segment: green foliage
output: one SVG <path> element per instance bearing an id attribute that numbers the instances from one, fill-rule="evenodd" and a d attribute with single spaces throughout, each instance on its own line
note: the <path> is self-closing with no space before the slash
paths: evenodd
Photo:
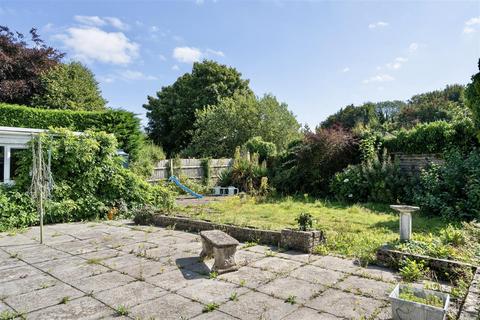
<path id="1" fill-rule="evenodd" d="M 360 106 L 349 105 L 344 108 L 340 109 L 337 113 L 328 117 L 325 121 L 321 123 L 321 128 L 332 128 L 340 126 L 345 129 L 352 129 L 358 126 L 367 127 L 375 127 L 379 122 L 379 116 L 376 112 L 375 108 L 375 104 L 371 103 L 366 103 Z"/>
<path id="2" fill-rule="evenodd" d="M 174 195 L 167 187 L 160 185 L 152 186 L 136 175 L 122 166 L 121 160 L 116 154 L 117 146 L 115 136 L 106 133 L 87 131 L 81 135 L 77 135 L 65 129 L 58 129 L 40 135 L 31 142 L 41 139 L 45 154 L 51 150 L 51 167 L 54 183 L 51 198 L 46 202 L 45 223 L 65 222 L 103 218 L 110 209 L 114 208 L 118 211 L 125 213 L 130 209 L 145 204 L 149 204 L 163 210 L 170 210 L 174 204 Z M 4 230 L 9 228 L 33 225 L 38 222 L 36 210 L 26 191 L 30 188 L 31 179 L 30 174 L 32 157 L 30 152 L 26 152 L 22 157 L 15 186 L 1 189 L 0 196 L 0 229 Z"/>
<path id="3" fill-rule="evenodd" d="M 80 110 L 91 111 L 100 111 L 105 109 L 106 100 L 102 96 L 94 75 L 87 67 L 78 62 L 72 62 L 65 64 L 59 64 L 41 75 L 39 78 L 39 84 L 40 88 L 39 92 L 33 96 L 31 105 L 39 108 Z"/>
<path id="4" fill-rule="evenodd" d="M 330 191 L 339 201 L 356 202 L 367 202 L 394 203 L 398 200 L 403 197 L 403 187 L 406 182 L 400 171 L 398 164 L 391 160 L 390 156 L 385 151 L 381 157 L 375 155 L 373 159 L 365 161 L 357 165 L 351 165 L 344 170 L 335 174 L 330 183 Z"/>
<path id="5" fill-rule="evenodd" d="M 477 130 L 477 135 L 480 140 L 480 72 L 479 72 L 471 77 L 472 82 L 468 84 L 465 93 L 466 103 L 468 107 L 469 107 L 473 114 Z M 480 59 L 479 58 L 478 66 L 480 71 Z"/>
<path id="6" fill-rule="evenodd" d="M 215 105 L 223 98 L 232 96 L 236 93 L 251 93 L 249 86 L 249 81 L 241 78 L 241 74 L 236 69 L 210 61 L 206 61 L 193 63 L 192 73 L 187 73 L 177 79 L 172 85 L 164 87 L 154 97 L 148 96 L 148 103 L 144 105 L 149 120 L 147 131 L 151 139 L 156 143 L 162 146 L 169 156 L 177 153 L 184 149 L 190 144 L 193 133 L 192 128 L 196 118 L 195 112 L 202 109 L 208 105 Z"/>
<path id="7" fill-rule="evenodd" d="M 250 155 L 250 153 L 244 148 L 237 147 L 234 158 L 233 164 L 231 168 L 224 170 L 220 176 L 220 181 L 221 186 L 234 186 L 245 192 L 256 195 L 266 195 L 269 191 L 267 175 L 267 169 L 265 163 L 260 164 L 259 159 L 257 154 Z"/>
<path id="8" fill-rule="evenodd" d="M 209 186 L 211 181 L 212 170 L 210 165 L 211 159 L 209 158 L 205 158 L 201 160 L 201 165 L 203 172 L 203 183 L 205 186 Z"/>
<path id="9" fill-rule="evenodd" d="M 74 111 L 68 110 L 48 110 L 8 104 L 0 103 L 0 126 L 4 126 L 47 129 L 51 127 L 60 128 L 66 128 L 76 131 L 95 130 L 113 133 L 116 137 L 120 148 L 129 153 L 132 159 L 136 159 L 141 142 L 140 120 L 131 112 L 120 110 L 109 110 L 102 112 Z"/>
<path id="10" fill-rule="evenodd" d="M 279 151 L 283 151 L 291 141 L 299 137 L 298 131 L 300 127 L 294 116 L 288 109 L 286 104 L 278 102 L 274 96 L 267 95 L 259 99 L 252 94 L 237 94 L 232 97 L 228 97 L 221 100 L 216 104 L 197 111 L 195 125 L 195 132 L 191 143 L 186 151 L 189 155 L 200 156 L 209 156 L 217 158 L 230 156 L 237 146 L 243 145 L 250 139 L 256 136 L 267 142 L 273 143 Z"/>
<path id="11" fill-rule="evenodd" d="M 214 311 L 219 308 L 219 304 L 214 302 L 210 303 L 209 303 L 204 306 L 202 310 L 203 313 L 206 313 Z"/>
<path id="12" fill-rule="evenodd" d="M 466 236 L 464 232 L 463 231 L 456 228 L 451 225 L 450 225 L 446 228 L 441 230 L 440 235 L 443 243 L 446 245 L 461 246 L 466 244 Z"/>
<path id="13" fill-rule="evenodd" d="M 465 156 L 464 154 L 456 150 L 446 153 L 444 165 L 432 165 L 421 172 L 420 182 L 414 200 L 425 214 L 442 216 L 451 219 L 480 219 L 480 151 L 474 150 Z"/>
<path id="14" fill-rule="evenodd" d="M 334 174 L 351 164 L 359 161 L 358 140 L 350 133 L 341 129 L 320 129 L 315 133 L 307 133 L 303 140 L 291 144 L 289 150 L 279 158 L 273 166 L 272 172 L 274 188 L 283 193 L 293 194 L 297 193 L 320 194 L 327 194 L 329 181 Z"/>
<path id="15" fill-rule="evenodd" d="M 414 282 L 422 278 L 427 274 L 428 270 L 425 266 L 423 261 L 417 261 L 412 259 L 406 258 L 404 262 L 402 267 L 399 271 L 404 281 L 409 282 Z"/>
<path id="16" fill-rule="evenodd" d="M 156 145 L 152 142 L 145 139 L 142 143 L 137 156 L 135 160 L 131 162 L 129 168 L 136 174 L 146 179 L 151 178 L 154 168 L 155 164 L 159 161 L 165 159 L 165 155 L 162 148 Z"/>
<path id="17" fill-rule="evenodd" d="M 441 298 L 433 294 L 425 294 L 425 296 L 420 296 L 419 294 L 415 294 L 413 287 L 409 286 L 404 286 L 400 292 L 399 297 L 401 299 L 414 302 L 437 307 L 442 308 L 443 306 L 443 302 Z"/>
<path id="18" fill-rule="evenodd" d="M 285 301 L 285 303 L 288 303 L 292 305 L 296 304 L 296 298 L 298 298 L 294 295 L 289 295 Z"/>
<path id="19" fill-rule="evenodd" d="M 295 220 L 298 224 L 299 228 L 299 230 L 304 231 L 306 231 L 312 228 L 313 226 L 313 219 L 311 214 L 307 212 L 301 212 L 295 219 Z"/>
<path id="20" fill-rule="evenodd" d="M 383 142 L 384 147 L 391 152 L 398 152 L 415 154 L 422 153 L 441 153 L 451 148 L 460 148 L 464 150 L 469 150 L 476 145 L 472 122 L 469 118 L 465 118 L 464 121 L 453 123 L 442 121 L 420 124 L 409 130 L 403 129 L 396 133 L 395 137 L 386 137 Z"/>
<path id="21" fill-rule="evenodd" d="M 259 155 L 260 161 L 266 160 L 275 156 L 276 154 L 276 146 L 274 143 L 265 141 L 260 137 L 256 137 L 250 138 L 245 144 L 245 146 L 251 154 L 256 153 Z"/>
<path id="22" fill-rule="evenodd" d="M 7 230 L 35 224 L 38 222 L 38 217 L 36 208 L 29 195 L 18 189 L 18 187 L 0 186 L 0 232 L 3 232 Z"/>
<path id="23" fill-rule="evenodd" d="M 128 316 L 128 315 L 130 312 L 126 306 L 125 305 L 121 305 L 116 308 L 116 312 L 118 316 Z"/>

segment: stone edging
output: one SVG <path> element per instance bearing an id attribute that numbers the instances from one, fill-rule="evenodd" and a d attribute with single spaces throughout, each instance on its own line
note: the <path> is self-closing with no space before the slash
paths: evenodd
<path id="1" fill-rule="evenodd" d="M 470 264 L 452 260 L 441 259 L 437 258 L 409 253 L 391 249 L 389 246 L 385 245 L 378 249 L 376 255 L 377 265 L 395 268 L 399 267 L 401 262 L 406 258 L 424 262 L 429 269 L 435 272 L 438 278 L 449 280 L 447 275 L 451 276 L 456 271 L 460 271 L 463 269 L 470 269 L 474 272 L 477 270 L 476 266 Z"/>
<path id="2" fill-rule="evenodd" d="M 311 253 L 315 246 L 326 240 L 322 231 L 301 231 L 286 229 L 279 231 L 257 229 L 248 227 L 242 227 L 231 225 L 214 223 L 208 221 L 192 219 L 187 217 L 175 216 L 170 216 L 159 214 L 155 214 L 152 218 L 150 222 L 157 226 L 166 227 L 173 227 L 178 230 L 192 231 L 197 232 L 216 229 L 221 230 L 238 240 L 243 242 L 248 241 L 279 246 L 304 252 Z"/>
<path id="3" fill-rule="evenodd" d="M 470 286 L 459 316 L 459 320 L 476 320 L 480 319 L 480 269 L 478 267 Z"/>

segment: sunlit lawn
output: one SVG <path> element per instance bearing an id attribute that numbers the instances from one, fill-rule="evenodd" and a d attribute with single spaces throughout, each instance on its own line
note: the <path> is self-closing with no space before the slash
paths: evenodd
<path id="1" fill-rule="evenodd" d="M 295 217 L 302 212 L 309 212 L 314 217 L 314 228 L 324 230 L 327 237 L 327 245 L 318 249 L 338 254 L 357 257 L 372 256 L 378 247 L 385 243 L 392 242 L 398 239 L 398 215 L 391 211 L 387 205 L 343 205 L 322 200 L 283 198 L 264 203 L 257 203 L 255 199 L 251 198 L 242 201 L 237 197 L 219 201 L 211 202 L 205 205 L 183 207 L 179 209 L 181 214 L 220 223 L 227 223 L 242 226 L 250 226 L 258 228 L 277 230 L 288 227 L 297 228 Z M 426 217 L 419 215 L 413 215 L 413 239 L 423 239 L 431 234 L 435 237 L 442 228 L 446 227 L 447 223 L 439 218 Z"/>

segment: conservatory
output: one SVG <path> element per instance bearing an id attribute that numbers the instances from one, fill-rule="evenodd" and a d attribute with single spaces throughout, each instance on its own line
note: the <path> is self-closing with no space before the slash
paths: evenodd
<path id="1" fill-rule="evenodd" d="M 20 151 L 27 149 L 27 144 L 32 138 L 34 136 L 47 130 L 41 129 L 24 128 L 14 127 L 4 127 L 0 126 L 0 183 L 9 183 L 13 182 L 18 163 Z"/>

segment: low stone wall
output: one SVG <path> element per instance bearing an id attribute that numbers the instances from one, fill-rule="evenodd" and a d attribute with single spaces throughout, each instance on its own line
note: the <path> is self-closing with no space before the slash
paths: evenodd
<path id="1" fill-rule="evenodd" d="M 408 253 L 391 249 L 389 246 L 383 246 L 376 252 L 376 263 L 381 266 L 390 267 L 395 269 L 399 268 L 402 261 L 407 258 L 417 261 L 421 261 L 432 271 L 434 271 L 438 278 L 448 280 L 457 272 L 461 272 L 461 270 L 470 269 L 475 272 L 476 267 L 470 264 L 456 261 L 434 258 L 426 256 Z"/>
<path id="2" fill-rule="evenodd" d="M 478 267 L 470 286 L 459 316 L 459 320 L 476 320 L 480 319 L 480 269 Z"/>
<path id="3" fill-rule="evenodd" d="M 413 154 L 393 153 L 394 159 L 398 161 L 400 168 L 402 172 L 410 174 L 414 174 L 419 172 L 427 166 L 431 164 L 443 164 L 444 160 L 437 154 Z"/>
<path id="4" fill-rule="evenodd" d="M 287 229 L 281 231 L 263 230 L 254 228 L 237 226 L 225 224 L 220 224 L 202 220 L 193 219 L 186 217 L 157 214 L 152 217 L 151 221 L 154 225 L 164 227 L 173 227 L 177 230 L 182 230 L 196 232 L 207 230 L 220 230 L 228 234 L 238 240 L 244 242 L 248 241 L 285 247 L 291 249 L 298 250 L 304 252 L 311 253 L 314 247 L 325 239 L 324 235 L 322 231 L 313 231 L 305 232 Z"/>

